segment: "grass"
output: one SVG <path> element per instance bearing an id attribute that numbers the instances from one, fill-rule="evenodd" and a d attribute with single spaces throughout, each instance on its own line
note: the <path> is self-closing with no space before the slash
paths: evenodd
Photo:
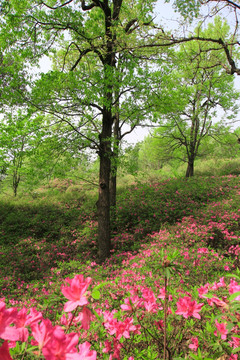
<path id="1" fill-rule="evenodd" d="M 230 175 L 219 177 L 199 177 L 191 179 L 175 179 L 160 181 L 137 182 L 119 190 L 115 221 L 112 225 L 112 256 L 101 266 L 96 264 L 97 252 L 97 229 L 94 193 L 89 197 L 87 192 L 66 191 L 72 184 L 54 187 L 55 194 L 49 189 L 37 192 L 38 196 L 13 199 L 2 199 L 0 203 L 0 253 L 0 296 L 8 307 L 35 308 L 54 325 L 60 325 L 65 332 L 66 342 L 69 331 L 77 333 L 80 345 L 89 342 L 98 359 L 159 359 L 223 359 L 236 360 L 240 345 L 240 306 L 232 294 L 240 292 L 239 253 L 240 223 L 239 200 L 239 177 Z M 91 277 L 92 281 L 89 290 L 87 307 L 78 307 L 76 315 L 91 310 L 87 317 L 90 323 L 84 321 L 84 314 L 77 320 L 69 318 L 63 308 L 67 300 L 61 291 L 68 278 L 73 279 L 78 274 L 83 274 L 84 278 Z M 58 359 L 36 354 L 39 350 L 37 342 L 31 341 L 33 346 L 26 347 L 24 341 L 19 341 L 9 350 L 13 359 Z M 34 325 L 26 325 L 30 333 L 30 341 L 34 336 Z M 52 352 L 57 340 L 52 336 L 55 343 L 50 346 Z M 45 351 L 50 351 L 46 344 Z"/>

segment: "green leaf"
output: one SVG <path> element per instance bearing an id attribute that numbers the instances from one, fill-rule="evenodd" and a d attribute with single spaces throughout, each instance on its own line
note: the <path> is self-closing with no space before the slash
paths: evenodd
<path id="1" fill-rule="evenodd" d="M 240 291 L 238 292 L 237 292 L 231 295 L 229 298 L 230 301 L 234 300 L 236 297 L 240 296 Z"/>
<path id="2" fill-rule="evenodd" d="M 101 295 L 99 291 L 95 289 L 95 290 L 92 291 L 91 296 L 94 298 L 92 299 L 99 300 L 101 296 Z"/>
<path id="3" fill-rule="evenodd" d="M 240 347 L 238 347 L 233 350 L 232 351 L 233 354 L 240 352 Z"/>

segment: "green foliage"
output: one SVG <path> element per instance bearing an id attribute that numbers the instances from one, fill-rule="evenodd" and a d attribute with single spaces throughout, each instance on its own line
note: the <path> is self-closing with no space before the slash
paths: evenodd
<path id="1" fill-rule="evenodd" d="M 159 137 L 161 141 L 160 162 L 162 158 L 167 160 L 178 159 L 187 162 L 188 166 L 186 176 L 192 176 L 194 172 L 194 160 L 200 155 L 204 140 L 209 136 L 216 140 L 220 140 L 222 136 L 226 138 L 226 134 L 229 130 L 223 121 L 212 126 L 220 107 L 225 113 L 225 119 L 233 119 L 237 112 L 236 101 L 239 96 L 238 92 L 234 89 L 233 78 L 229 79 L 228 75 L 219 64 L 219 61 L 226 62 L 225 55 L 223 51 L 217 45 L 210 42 L 195 41 L 182 44 L 172 57 L 172 71 L 161 79 L 161 84 L 166 90 L 163 98 L 160 89 L 158 96 L 155 100 L 155 118 L 160 126 L 153 134 L 154 137 Z M 215 38 L 221 33 L 222 37 L 227 40 L 230 35 L 228 25 L 217 17 L 213 24 L 209 24 L 206 30 L 202 30 L 197 27 L 196 32 L 199 36 Z M 172 104 L 168 105 L 168 97 L 172 100 Z M 155 140 L 153 140 L 152 145 L 154 147 Z"/>
<path id="2" fill-rule="evenodd" d="M 226 126 L 215 124 L 212 128 L 208 136 L 204 137 L 201 141 L 195 163 L 195 175 L 201 175 L 214 176 L 218 175 L 239 174 L 239 160 L 240 148 L 238 143 L 236 134 L 238 130 L 232 131 Z M 147 136 L 143 142 L 139 144 L 139 152 L 138 161 L 139 171 L 155 174 L 163 178 L 184 176 L 187 158 L 184 148 L 180 147 L 176 144 L 169 148 L 169 139 L 166 135 L 166 127 L 161 127 L 153 131 L 152 135 Z"/>
<path id="3" fill-rule="evenodd" d="M 199 1 L 197 0 L 183 1 L 179 0 L 175 0 L 174 2 L 174 6 L 177 12 L 178 10 L 184 18 L 188 18 L 190 20 L 194 19 L 192 18 L 197 18 L 197 17 L 199 14 L 200 7 L 201 5 Z M 166 3 L 170 2 L 170 0 L 165 0 Z"/>

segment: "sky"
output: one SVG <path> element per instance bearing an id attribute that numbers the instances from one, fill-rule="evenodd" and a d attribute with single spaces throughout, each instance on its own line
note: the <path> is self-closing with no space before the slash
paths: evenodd
<path id="1" fill-rule="evenodd" d="M 173 30 L 178 31 L 179 27 L 179 23 L 180 17 L 174 10 L 172 5 L 173 1 L 172 0 L 166 4 L 164 0 L 158 0 L 157 3 L 154 14 L 156 22 L 163 26 L 164 29 Z M 148 128 L 137 127 L 132 133 L 126 136 L 124 140 L 131 144 L 135 144 L 136 143 L 143 140 L 149 133 L 150 129 Z M 45 55 L 40 62 L 40 68 L 42 72 L 47 72 L 51 66 L 50 62 Z M 225 12 L 224 15 L 229 23 L 234 25 L 234 20 L 229 12 Z M 235 76 L 235 87 L 240 90 L 240 76 Z M 192 27 L 193 29 L 196 25 L 196 22 Z M 236 125 L 239 126 L 239 123 Z M 186 26 L 185 29 L 186 31 Z"/>

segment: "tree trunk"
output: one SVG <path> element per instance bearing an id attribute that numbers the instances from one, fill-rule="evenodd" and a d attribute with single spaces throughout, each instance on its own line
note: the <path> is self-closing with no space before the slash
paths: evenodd
<path id="1" fill-rule="evenodd" d="M 112 126 L 111 111 L 105 110 L 103 114 L 103 121 L 102 132 L 100 136 L 100 147 L 99 156 L 100 160 L 99 181 L 99 196 L 97 204 L 98 208 L 98 244 L 99 254 L 98 252 L 99 261 L 102 262 L 110 255 L 111 246 L 110 229 L 110 191 L 109 184 L 111 168 L 111 161 L 110 157 L 111 153 L 111 136 Z"/>
<path id="2" fill-rule="evenodd" d="M 112 20 L 117 21 L 121 7 L 122 0 L 115 0 L 113 3 L 113 14 L 110 6 L 110 2 L 108 0 L 104 0 L 101 4 L 105 19 L 105 31 L 106 41 L 105 56 L 100 56 L 104 67 L 104 101 L 102 123 L 102 131 L 99 137 L 100 142 L 99 147 L 100 166 L 99 179 L 98 217 L 98 235 L 99 261 L 102 262 L 110 255 L 111 245 L 110 218 L 110 186 L 111 164 L 111 158 L 112 150 L 111 146 L 112 142 L 112 135 L 113 115 L 112 110 L 114 87 L 114 79 L 115 59 L 116 55 L 114 49 L 114 44 L 116 41 L 116 36 L 112 31 Z"/>
<path id="3" fill-rule="evenodd" d="M 119 149 L 120 140 L 119 135 L 119 104 L 117 104 L 117 111 L 115 115 L 114 123 L 113 136 L 113 141 L 112 160 L 111 165 L 110 186 L 110 204 L 112 208 L 112 212 L 114 215 L 115 211 L 114 209 L 116 206 L 116 198 L 117 178 L 118 163 Z"/>
<path id="4" fill-rule="evenodd" d="M 188 165 L 186 173 L 186 178 L 191 177 L 194 175 L 194 161 L 192 160 L 191 159 L 188 163 Z"/>
<path id="5" fill-rule="evenodd" d="M 116 191 L 117 177 L 117 173 L 112 174 L 111 172 L 110 183 L 110 204 L 111 208 L 115 208 L 116 206 Z"/>
<path id="6" fill-rule="evenodd" d="M 115 221 L 116 217 L 116 202 L 117 182 L 117 174 L 118 162 L 117 164 L 118 158 L 118 149 L 119 148 L 115 149 L 112 155 L 113 162 L 112 160 L 111 165 L 110 184 L 110 197 L 111 217 L 111 224 L 114 226 Z M 119 147 L 119 142 L 118 145 Z"/>

